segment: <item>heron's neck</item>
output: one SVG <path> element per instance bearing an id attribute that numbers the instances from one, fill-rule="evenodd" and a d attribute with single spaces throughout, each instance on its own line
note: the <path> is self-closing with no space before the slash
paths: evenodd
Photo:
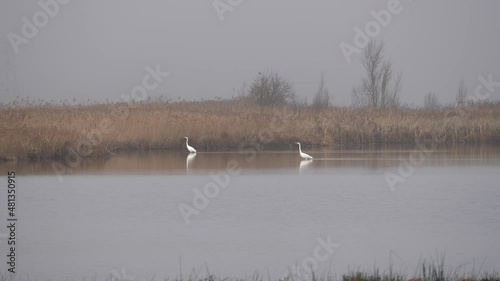
<path id="1" fill-rule="evenodd" d="M 299 152 L 301 152 L 302 154 L 301 148 L 301 144 L 299 144 Z"/>

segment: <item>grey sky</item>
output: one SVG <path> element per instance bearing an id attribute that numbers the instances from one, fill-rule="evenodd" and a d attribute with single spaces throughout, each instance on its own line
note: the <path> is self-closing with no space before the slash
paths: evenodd
<path id="1" fill-rule="evenodd" d="M 373 17 L 370 12 L 385 9 L 391 0 L 358 1 L 245 0 L 232 11 L 224 13 L 222 22 L 213 6 L 213 1 L 153 0 L 136 1 L 122 0 L 73 0 L 63 6 L 35 36 L 19 46 L 19 52 L 13 55 L 20 95 L 36 99 L 53 100 L 116 100 L 140 84 L 147 73 L 145 67 L 160 65 L 160 69 L 171 74 L 155 89 L 148 92 L 148 96 L 155 97 L 162 95 L 175 100 L 179 97 L 188 100 L 232 96 L 244 81 L 249 84 L 259 71 L 276 70 L 295 84 L 298 96 L 311 102 L 323 70 L 334 104 L 348 105 L 351 101 L 351 90 L 360 80 L 362 73 L 357 54 L 352 56 L 353 61 L 349 64 L 339 48 L 341 42 L 353 44 L 355 25 L 362 29 Z M 478 83 L 477 77 L 493 74 L 493 81 L 500 81 L 500 41 L 498 29 L 500 25 L 500 1 L 490 0 L 483 1 L 461 0 L 432 1 L 400 0 L 402 11 L 392 17 L 390 23 L 375 38 L 385 40 L 386 54 L 394 63 L 394 70 L 403 73 L 402 103 L 421 105 L 425 94 L 430 91 L 436 92 L 441 103 L 454 101 L 459 81 L 463 77 L 472 92 Z M 0 38 L 10 46 L 6 35 L 10 32 L 22 36 L 23 16 L 33 23 L 33 15 L 42 9 L 37 1 L 20 1 L 1 0 L 0 5 Z M 13 100 L 13 95 L 2 93 L 1 102 Z M 5 52 L 1 51 L 0 62 L 5 61 Z M 6 84 L 5 78 L 0 78 L 0 83 Z M 493 96 L 500 96 L 500 89 Z"/>

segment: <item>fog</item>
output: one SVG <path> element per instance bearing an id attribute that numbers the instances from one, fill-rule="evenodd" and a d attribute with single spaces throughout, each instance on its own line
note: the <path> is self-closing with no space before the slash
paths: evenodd
<path id="1" fill-rule="evenodd" d="M 244 82 L 250 84 L 259 72 L 276 71 L 293 83 L 298 97 L 311 103 L 323 71 L 334 105 L 349 105 L 351 101 L 351 89 L 359 83 L 363 73 L 357 53 L 350 54 L 350 63 L 340 47 L 342 41 L 355 47 L 355 26 L 364 31 L 368 23 L 375 20 L 372 11 L 378 13 L 392 5 L 398 12 L 382 25 L 378 23 L 379 30 L 372 29 L 373 38 L 385 42 L 385 55 L 392 61 L 395 72 L 403 72 L 401 103 L 411 105 L 422 105 L 425 93 L 436 92 L 440 103 L 454 102 L 459 82 L 463 78 L 471 93 L 478 84 L 478 77 L 492 75 L 493 81 L 500 81 L 500 41 L 498 29 L 500 25 L 500 2 L 495 0 L 481 1 L 464 0 L 426 1 L 397 0 L 358 1 L 244 0 L 189 1 L 157 0 L 131 1 L 65 0 L 13 1 L 1 0 L 0 5 L 0 87 L 2 103 L 10 102 L 17 97 L 57 102 L 62 100 L 91 101 L 121 100 L 122 95 L 129 95 L 135 86 L 142 85 L 148 66 L 170 74 L 146 94 L 153 99 L 161 96 L 174 100 L 198 100 L 219 97 L 226 98 L 236 95 Z M 27 19 L 38 31 L 22 35 L 26 23 Z M 44 6 L 49 6 L 50 15 L 43 18 Z M 500 92 L 499 88 L 490 99 L 498 99 Z"/>

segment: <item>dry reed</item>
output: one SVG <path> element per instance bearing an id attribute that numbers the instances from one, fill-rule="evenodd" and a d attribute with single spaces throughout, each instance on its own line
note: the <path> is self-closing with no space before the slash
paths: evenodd
<path id="1" fill-rule="evenodd" d="M 288 146 L 291 142 L 300 141 L 305 145 L 326 146 L 390 143 L 444 142 L 451 143 L 500 143 L 500 103 L 463 108 L 450 107 L 431 110 L 407 108 L 381 110 L 369 108 L 333 107 L 319 110 L 306 106 L 290 106 L 278 108 L 259 107 L 242 100 L 185 102 L 169 103 L 154 102 L 135 104 L 120 103 L 83 105 L 7 105 L 0 106 L 0 159 L 52 159 L 65 157 L 72 150 L 83 156 L 103 156 L 126 150 L 180 149 L 184 147 L 183 136 L 190 136 L 190 144 L 201 151 Z"/>

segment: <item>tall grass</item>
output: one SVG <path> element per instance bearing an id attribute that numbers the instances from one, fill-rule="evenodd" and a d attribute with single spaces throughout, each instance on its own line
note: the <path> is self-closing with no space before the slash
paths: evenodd
<path id="1" fill-rule="evenodd" d="M 500 104 L 487 104 L 466 109 L 449 107 L 432 110 L 408 108 L 390 109 L 355 108 L 351 107 L 329 107 L 319 111 L 307 106 L 286 106 L 277 108 L 259 107 L 245 101 L 236 99 L 224 101 L 182 102 L 151 102 L 136 104 L 117 103 L 82 105 L 54 105 L 48 104 L 32 105 L 12 104 L 0 106 L 0 158 L 6 159 L 12 157 L 34 159 L 64 158 L 70 150 L 78 151 L 83 156 L 95 156 L 108 155 L 125 150 L 182 149 L 184 136 L 190 136 L 190 143 L 200 151 L 287 146 L 294 141 L 301 141 L 304 145 L 325 146 L 344 146 L 364 144 L 397 143 L 411 143 L 441 141 L 449 143 L 500 143 Z"/>
<path id="2" fill-rule="evenodd" d="M 424 260 L 420 261 L 414 274 L 414 276 L 407 276 L 402 273 L 394 273 L 391 268 L 381 275 L 378 268 L 374 269 L 373 273 L 358 271 L 350 272 L 346 274 L 342 275 L 342 281 L 500 281 L 500 275 L 496 272 L 481 271 L 481 268 L 478 269 L 473 265 L 469 272 L 465 266 L 459 266 L 454 268 L 445 266 L 445 254 L 439 255 L 437 252 L 436 259 Z"/>
<path id="3" fill-rule="evenodd" d="M 188 276 L 171 278 L 167 277 L 159 278 L 155 275 L 149 279 L 150 281 L 158 280 L 187 281 L 228 281 L 232 280 L 239 281 L 316 281 L 500 281 L 500 275 L 496 272 L 474 272 L 457 274 L 455 268 L 455 273 L 450 273 L 452 270 L 445 271 L 444 263 L 436 262 L 425 262 L 420 265 L 419 270 L 421 270 L 416 277 L 408 277 L 401 273 L 395 273 L 391 271 L 380 274 L 380 269 L 376 268 L 371 272 L 358 270 L 344 274 L 339 277 L 331 274 L 324 274 L 319 276 L 313 272 L 310 279 L 304 280 L 296 276 L 290 276 L 283 279 L 273 279 L 269 274 L 266 276 L 256 271 L 250 276 L 237 278 L 231 277 L 219 277 L 211 273 L 207 269 L 205 274 L 202 274 L 198 271 L 193 269 Z M 124 278 L 110 274 L 107 278 L 100 280 L 109 281 L 121 281 L 148 280 L 148 279 L 139 279 L 134 276 L 127 276 Z M 31 280 L 17 277 L 11 274 L 3 273 L 0 272 L 0 281 L 18 281 Z M 90 280 L 98 281 L 98 277 L 94 277 Z"/>
<path id="4" fill-rule="evenodd" d="M 445 255 L 436 252 L 436 259 L 432 258 L 429 260 L 424 259 L 419 261 L 416 271 L 413 275 L 409 275 L 403 272 L 395 272 L 391 263 L 388 269 L 380 271 L 380 268 L 375 267 L 372 272 L 360 270 L 350 271 L 339 276 L 329 273 L 319 275 L 313 271 L 309 278 L 293 272 L 286 276 L 279 279 L 272 278 L 268 269 L 267 276 L 255 270 L 252 275 L 242 278 L 226 277 L 222 278 L 212 274 L 206 265 L 197 269 L 192 269 L 188 275 L 183 277 L 182 273 L 171 280 L 176 281 L 213 281 L 236 280 L 261 281 L 267 279 L 267 281 L 310 281 L 329 281 L 500 281 L 500 275 L 497 271 L 492 272 L 482 271 L 481 268 L 476 268 L 474 263 L 471 268 L 464 265 L 452 267 L 445 264 Z M 106 281 L 126 281 L 137 280 L 136 277 L 123 273 L 112 271 L 108 278 L 104 279 Z M 22 280 L 11 274 L 4 273 L 0 272 L 0 281 L 9 281 Z M 156 275 L 152 275 L 151 281 L 155 280 Z M 170 280 L 170 277 L 164 277 L 163 280 Z M 91 279 L 97 281 L 97 277 Z M 181 262 L 181 273 L 182 271 L 182 260 Z"/>

